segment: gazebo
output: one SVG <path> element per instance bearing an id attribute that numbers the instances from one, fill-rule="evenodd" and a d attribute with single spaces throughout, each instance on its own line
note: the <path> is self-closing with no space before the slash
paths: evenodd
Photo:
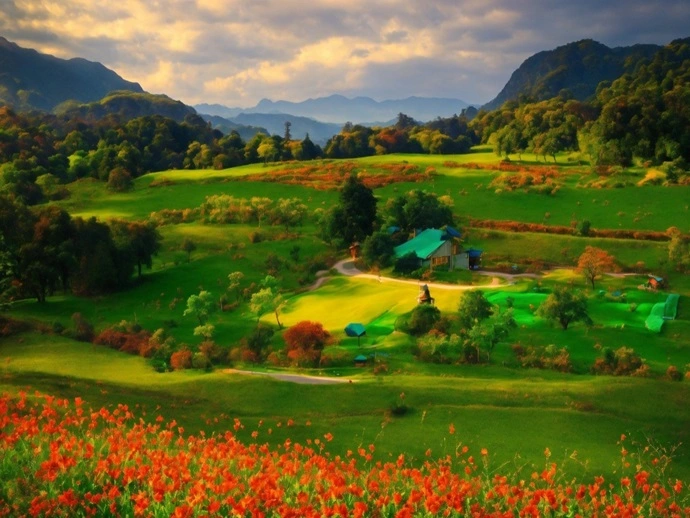
<path id="1" fill-rule="evenodd" d="M 354 363 L 356 367 L 363 367 L 367 364 L 368 358 L 365 356 L 360 354 L 354 358 Z"/>
<path id="2" fill-rule="evenodd" d="M 347 336 L 352 337 L 358 337 L 358 346 L 360 346 L 360 337 L 366 334 L 366 330 L 364 326 L 360 323 L 349 323 L 345 328 L 345 332 Z"/>

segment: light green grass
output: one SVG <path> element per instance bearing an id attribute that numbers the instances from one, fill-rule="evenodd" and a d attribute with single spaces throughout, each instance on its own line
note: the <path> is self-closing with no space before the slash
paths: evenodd
<path id="1" fill-rule="evenodd" d="M 452 452 L 458 443 L 468 444 L 476 454 L 481 447 L 489 448 L 491 464 L 512 463 L 541 466 L 544 448 L 549 447 L 554 455 L 552 460 L 561 461 L 577 450 L 577 458 L 588 467 L 570 465 L 571 473 L 612 474 L 618 459 L 617 439 L 622 432 L 640 438 L 645 433 L 669 445 L 687 439 L 689 417 L 686 403 L 690 385 L 651 380 L 581 377 L 529 372 L 519 377 L 501 367 L 448 368 L 445 375 L 395 375 L 377 379 L 367 377 L 353 384 L 326 386 L 293 385 L 262 378 L 213 373 L 203 374 L 193 372 L 158 374 L 147 368 L 145 360 L 58 338 L 40 335 L 24 335 L 20 342 L 17 338 L 0 340 L 2 360 L 0 390 L 39 389 L 70 397 L 79 395 L 93 405 L 129 404 L 139 415 L 152 420 L 159 414 L 176 421 L 190 433 L 202 430 L 209 432 L 227 430 L 236 416 L 246 425 L 239 435 L 247 440 L 261 419 L 263 423 L 258 440 L 278 444 L 287 437 L 301 441 L 330 432 L 336 437 L 329 447 L 338 454 L 374 442 L 378 459 L 404 452 L 409 457 L 422 459 L 427 448 L 431 448 L 434 456 Z M 402 391 L 412 413 L 389 421 L 384 414 Z M 676 463 L 678 477 L 690 473 L 687 446 L 681 446 Z M 451 422 L 458 429 L 454 437 L 447 434 Z M 298 423 L 292 428 L 285 427 L 289 418 Z"/>

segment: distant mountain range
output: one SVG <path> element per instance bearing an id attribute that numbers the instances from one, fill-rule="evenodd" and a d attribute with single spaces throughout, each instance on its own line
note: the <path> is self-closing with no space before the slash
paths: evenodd
<path id="1" fill-rule="evenodd" d="M 198 114 L 222 132 L 237 131 L 246 141 L 260 131 L 283 136 L 286 121 L 290 121 L 292 138 L 301 139 L 308 133 L 314 142 L 323 144 L 329 138 L 340 131 L 345 122 L 373 125 L 389 125 L 401 112 L 421 122 L 461 113 L 470 106 L 460 99 L 411 97 L 405 99 L 377 101 L 367 97 L 347 98 L 339 94 L 297 102 L 262 100 L 255 107 L 231 108 L 216 104 L 199 104 L 194 108 L 164 96 L 145 93 L 140 85 L 126 80 L 101 64 L 78 58 L 65 60 L 20 47 L 0 36 L 0 105 L 7 104 L 19 111 L 39 110 L 92 119 L 113 115 L 126 119 L 147 115 L 160 115 L 180 121 L 192 116 L 198 123 Z M 613 81 L 625 73 L 634 71 L 641 62 L 652 58 L 662 47 L 657 45 L 636 45 L 629 47 L 610 48 L 593 40 L 582 40 L 535 54 L 522 63 L 495 99 L 481 107 L 488 110 L 498 108 L 506 101 L 524 98 L 532 100 L 548 99 L 563 93 L 580 100 L 591 98 L 602 81 Z"/>
<path id="2" fill-rule="evenodd" d="M 347 98 L 341 95 L 332 95 L 327 97 L 313 98 L 300 102 L 261 100 L 256 106 L 245 108 L 231 108 L 216 104 L 199 104 L 194 107 L 201 113 L 219 116 L 232 119 L 242 113 L 287 114 L 315 119 L 319 121 L 337 124 L 341 126 L 346 122 L 369 124 L 383 123 L 396 118 L 399 113 L 403 113 L 419 121 L 425 122 L 440 117 L 448 117 L 461 112 L 463 108 L 467 108 L 469 104 L 459 99 L 441 98 L 411 97 L 405 99 L 377 101 L 368 97 Z"/>
<path id="3" fill-rule="evenodd" d="M 241 131 L 237 127 L 251 128 L 264 133 L 283 136 L 285 132 L 285 122 L 291 122 L 290 132 L 292 138 L 302 140 L 308 134 L 313 142 L 320 145 L 325 144 L 329 138 L 340 132 L 342 125 L 322 122 L 309 118 L 286 114 L 264 113 L 241 113 L 233 117 L 226 118 L 215 115 L 209 115 L 202 113 L 201 116 L 212 124 L 214 128 L 225 133 L 229 130 L 235 130 L 242 135 Z"/>
<path id="4" fill-rule="evenodd" d="M 481 107 L 487 110 L 496 109 L 509 100 L 518 100 L 521 96 L 537 101 L 552 98 L 565 91 L 577 100 L 586 100 L 595 94 L 597 86 L 603 81 L 613 81 L 627 72 L 632 72 L 642 59 L 651 59 L 662 46 L 641 44 L 628 47 L 610 48 L 598 42 L 589 39 L 571 43 L 552 50 L 539 52 L 526 60 L 513 73 L 510 79 L 495 99 Z"/>
<path id="5" fill-rule="evenodd" d="M 134 92 L 144 92 L 138 83 L 127 81 L 100 63 L 94 62 L 79 58 L 65 60 L 20 47 L 0 36 L 0 103 L 10 105 L 19 110 L 33 110 L 51 111 L 59 104 L 68 100 L 83 102 L 97 101 L 110 92 L 116 90 L 126 90 Z"/>

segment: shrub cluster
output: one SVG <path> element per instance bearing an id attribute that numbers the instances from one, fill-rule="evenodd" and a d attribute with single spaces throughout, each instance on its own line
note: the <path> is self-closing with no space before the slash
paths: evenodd
<path id="1" fill-rule="evenodd" d="M 559 348 L 552 344 L 547 346 L 523 346 L 520 344 L 513 344 L 512 349 L 514 354 L 522 367 L 529 368 L 547 369 L 562 372 L 572 372 L 572 367 L 569 351 L 565 347 Z"/>
<path id="2" fill-rule="evenodd" d="M 525 232 L 544 233 L 562 235 L 578 235 L 577 223 L 573 226 L 546 225 L 539 223 L 529 223 L 510 220 L 489 220 L 471 219 L 469 227 L 490 229 L 508 232 Z M 588 231 L 588 237 L 595 237 L 619 239 L 652 240 L 650 241 L 668 241 L 670 238 L 666 232 L 650 231 L 643 231 L 620 229 L 598 229 L 590 228 Z"/>

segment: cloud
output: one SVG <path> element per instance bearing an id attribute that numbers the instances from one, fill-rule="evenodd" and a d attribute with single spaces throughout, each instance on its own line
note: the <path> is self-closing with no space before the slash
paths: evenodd
<path id="1" fill-rule="evenodd" d="M 654 2 L 639 0 L 579 0 L 431 0 L 422 3 L 417 0 L 251 0 L 122 0 L 101 4 L 88 0 L 6 0 L 0 3 L 0 34 L 24 46 L 66 58 L 78 56 L 103 63 L 130 81 L 137 81 L 148 91 L 161 92 L 189 103 L 217 102 L 233 106 L 250 106 L 263 97 L 296 101 L 336 93 L 368 95 L 381 99 L 405 97 L 409 95 L 450 96 L 476 102 L 488 101 L 498 93 L 517 66 L 533 53 L 589 37 L 611 46 L 650 43 L 662 44 L 689 34 L 690 3 L 685 0 Z"/>

